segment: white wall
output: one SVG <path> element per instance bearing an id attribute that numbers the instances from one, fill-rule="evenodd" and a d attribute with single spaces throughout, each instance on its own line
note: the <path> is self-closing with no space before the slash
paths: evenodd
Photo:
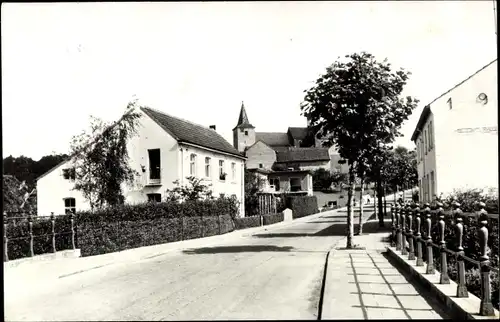
<path id="1" fill-rule="evenodd" d="M 444 95 L 431 104 L 434 127 L 436 187 L 436 193 L 445 195 L 453 191 L 453 189 L 470 188 L 498 187 L 498 126 L 497 122 L 498 110 L 497 75 L 497 62 L 495 62 L 467 81 Z M 488 103 L 484 105 L 477 98 L 480 93 L 485 93 L 488 98 Z M 433 166 L 432 153 L 426 161 L 426 174 Z M 419 178 L 424 173 L 423 164 L 419 169 Z M 450 110 L 447 100 L 451 97 L 452 107 Z"/>
<path id="2" fill-rule="evenodd" d="M 184 183 L 188 182 L 185 178 L 190 176 L 190 157 L 192 153 L 196 155 L 196 168 L 195 176 L 198 178 L 203 178 L 205 183 L 211 185 L 211 189 L 214 197 L 219 197 L 220 194 L 224 194 L 227 196 L 235 195 L 240 203 L 240 215 L 244 215 L 244 160 L 230 155 L 222 154 L 218 152 L 192 146 L 181 144 L 182 149 L 181 154 L 182 156 L 181 163 L 183 163 L 181 177 Z M 227 175 L 225 180 L 219 180 L 219 160 L 224 160 L 224 170 Z M 210 157 L 210 173 L 209 177 L 205 177 L 205 158 Z M 232 178 L 231 163 L 235 163 L 235 177 Z"/>
<path id="3" fill-rule="evenodd" d="M 37 215 L 42 216 L 49 216 L 53 211 L 55 215 L 60 215 L 65 214 L 65 207 L 64 198 L 75 198 L 75 205 L 77 211 L 91 208 L 80 191 L 72 190 L 75 182 L 63 178 L 63 169 L 70 168 L 72 163 L 68 162 L 64 162 L 45 176 L 41 178 L 37 182 Z"/>

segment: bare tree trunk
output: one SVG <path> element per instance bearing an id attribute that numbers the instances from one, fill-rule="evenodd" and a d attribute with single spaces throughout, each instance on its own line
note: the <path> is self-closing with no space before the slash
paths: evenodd
<path id="1" fill-rule="evenodd" d="M 348 203 L 347 207 L 348 212 L 347 221 L 348 230 L 347 235 L 347 242 L 346 249 L 354 248 L 353 240 L 354 230 L 354 225 L 353 220 L 354 222 L 353 203 L 354 191 L 355 183 L 354 164 L 350 164 L 349 171 L 349 178 L 348 199 Z"/>
<path id="2" fill-rule="evenodd" d="M 361 188 L 360 191 L 360 206 L 359 223 L 359 227 L 358 234 L 361 235 L 363 231 L 363 202 L 364 184 L 364 175 L 362 175 L 360 179 Z"/>
<path id="3" fill-rule="evenodd" d="M 382 183 L 380 179 L 378 179 L 377 182 L 377 192 L 378 210 L 379 214 L 378 215 L 379 223 L 379 227 L 384 227 L 384 220 L 383 215 L 384 217 L 383 206 L 383 200 L 382 202 L 383 196 Z"/>
<path id="4" fill-rule="evenodd" d="M 384 182 L 383 189 L 383 193 L 384 205 L 383 207 L 384 211 L 384 217 L 387 217 L 387 209 L 386 192 L 386 185 Z"/>

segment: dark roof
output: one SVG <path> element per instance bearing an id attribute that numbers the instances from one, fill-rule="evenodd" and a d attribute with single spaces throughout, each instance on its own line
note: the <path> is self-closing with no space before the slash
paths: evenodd
<path id="1" fill-rule="evenodd" d="M 276 155 L 277 159 L 276 160 L 277 163 L 290 162 L 296 162 L 319 161 L 329 161 L 330 157 L 327 148 L 315 148 L 317 147 L 304 148 L 290 147 L 287 151 L 277 152 Z"/>
<path id="2" fill-rule="evenodd" d="M 141 107 L 141 110 L 171 135 L 180 143 L 189 143 L 212 149 L 218 151 L 223 152 L 243 158 L 245 157 L 240 153 L 228 142 L 219 134 L 215 131 L 211 129 L 164 113 L 147 107 Z"/>
<path id="3" fill-rule="evenodd" d="M 290 146 L 272 146 L 271 148 L 276 152 L 285 152 L 289 150 Z"/>
<path id="4" fill-rule="evenodd" d="M 269 173 L 270 176 L 274 175 L 287 174 L 303 174 L 307 173 L 311 174 L 312 172 L 312 170 L 283 170 L 279 171 L 280 170 L 276 171 L 272 171 L 271 173 Z"/>
<path id="5" fill-rule="evenodd" d="M 233 130 L 237 128 L 256 128 L 249 122 L 244 105 L 243 101 L 242 103 L 240 113 L 237 125 L 236 126 Z"/>
<path id="6" fill-rule="evenodd" d="M 289 127 L 288 130 L 293 139 L 298 140 L 303 140 L 306 138 L 307 134 L 307 128 L 305 127 Z"/>
<path id="7" fill-rule="evenodd" d="M 288 146 L 290 145 L 289 140 L 287 133 L 273 132 L 256 132 L 256 140 L 259 140 L 263 142 L 272 147 L 279 146 Z"/>
<path id="8" fill-rule="evenodd" d="M 431 113 L 430 106 L 428 105 L 426 106 L 425 106 L 420 116 L 419 120 L 411 138 L 412 142 L 416 140 L 424 125 L 429 117 L 429 116 Z"/>
<path id="9" fill-rule="evenodd" d="M 439 96 L 426 106 L 424 108 L 421 115 L 413 134 L 411 138 L 412 141 L 415 141 L 418 135 L 421 131 L 430 114 L 431 110 L 430 109 L 430 105 L 454 89 L 461 85 L 486 68 L 498 60 L 496 59 L 495 59 L 489 63 L 478 70 L 468 77 Z"/>

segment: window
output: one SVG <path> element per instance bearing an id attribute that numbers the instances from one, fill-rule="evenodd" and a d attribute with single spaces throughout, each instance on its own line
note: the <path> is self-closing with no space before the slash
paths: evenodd
<path id="1" fill-rule="evenodd" d="M 244 131 L 245 136 L 248 136 L 248 131 Z"/>
<path id="2" fill-rule="evenodd" d="M 211 159 L 210 157 L 206 157 L 205 160 L 205 177 L 209 178 L 211 177 L 210 173 L 211 174 L 210 168 L 211 164 Z"/>
<path id="3" fill-rule="evenodd" d="M 149 163 L 149 178 L 152 179 L 160 179 L 161 175 L 160 162 L 160 149 L 150 149 L 149 151 L 148 149 Z"/>
<path id="4" fill-rule="evenodd" d="M 233 180 L 237 179 L 236 178 L 236 165 L 235 163 L 231 163 L 232 179 Z"/>
<path id="5" fill-rule="evenodd" d="M 152 194 L 147 194 L 148 200 L 148 202 L 161 202 L 161 194 L 157 193 L 150 193 Z"/>
<path id="6" fill-rule="evenodd" d="M 429 124 L 429 130 L 428 128 L 429 134 L 429 149 L 432 149 L 433 147 L 433 134 L 432 136 L 433 130 L 433 125 L 432 120 Z"/>
<path id="7" fill-rule="evenodd" d="M 275 191 L 279 191 L 280 189 L 280 182 L 279 178 L 271 178 L 270 180 L 269 178 L 270 184 L 271 186 L 272 184 L 275 188 Z"/>
<path id="8" fill-rule="evenodd" d="M 223 181 L 226 179 L 226 175 L 224 165 L 224 160 L 219 160 L 219 179 Z"/>
<path id="9" fill-rule="evenodd" d="M 448 106 L 449 106 L 449 110 L 453 109 L 452 108 L 452 101 L 451 97 L 450 97 L 447 102 Z"/>
<path id="10" fill-rule="evenodd" d="M 290 191 L 294 192 L 297 191 L 301 191 L 301 182 L 300 178 L 290 178 Z"/>
<path id="11" fill-rule="evenodd" d="M 417 161 L 418 160 L 420 159 L 420 146 L 418 141 L 416 143 Z"/>
<path id="12" fill-rule="evenodd" d="M 434 197 L 436 193 L 435 190 L 434 171 L 431 171 L 430 176 L 430 188 L 431 198 L 435 198 Z"/>
<path id="13" fill-rule="evenodd" d="M 190 175 L 192 176 L 196 176 L 196 154 L 191 154 L 190 157 Z"/>
<path id="14" fill-rule="evenodd" d="M 66 213 L 70 212 L 74 214 L 76 211 L 76 205 L 75 198 L 66 198 L 64 199 L 65 213 Z"/>
<path id="15" fill-rule="evenodd" d="M 63 169 L 63 175 L 64 179 L 68 180 L 72 180 L 74 181 L 76 177 L 76 173 L 75 168 L 66 168 L 68 169 Z"/>
<path id="16" fill-rule="evenodd" d="M 263 168 L 263 164 L 261 163 L 259 163 L 259 168 Z"/>
<path id="17" fill-rule="evenodd" d="M 427 148 L 428 150 L 427 141 L 427 130 L 424 130 L 424 154 L 427 154 Z"/>

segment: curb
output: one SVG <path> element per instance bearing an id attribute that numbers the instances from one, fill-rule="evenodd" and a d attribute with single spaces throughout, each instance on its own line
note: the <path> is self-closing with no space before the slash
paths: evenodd
<path id="1" fill-rule="evenodd" d="M 398 266 L 411 275 L 416 282 L 423 286 L 431 292 L 432 296 L 436 298 L 449 312 L 453 319 L 462 320 L 476 319 L 483 320 L 499 320 L 499 313 L 495 308 L 495 316 L 488 317 L 478 315 L 481 300 L 477 297 L 469 292 L 469 298 L 457 298 L 456 293 L 457 285 L 454 281 L 450 280 L 450 284 L 439 284 L 440 275 L 438 271 L 433 274 L 425 274 L 426 266 L 416 266 L 415 261 L 409 261 L 397 252 L 394 247 L 386 247 L 388 257 L 395 260 Z"/>

